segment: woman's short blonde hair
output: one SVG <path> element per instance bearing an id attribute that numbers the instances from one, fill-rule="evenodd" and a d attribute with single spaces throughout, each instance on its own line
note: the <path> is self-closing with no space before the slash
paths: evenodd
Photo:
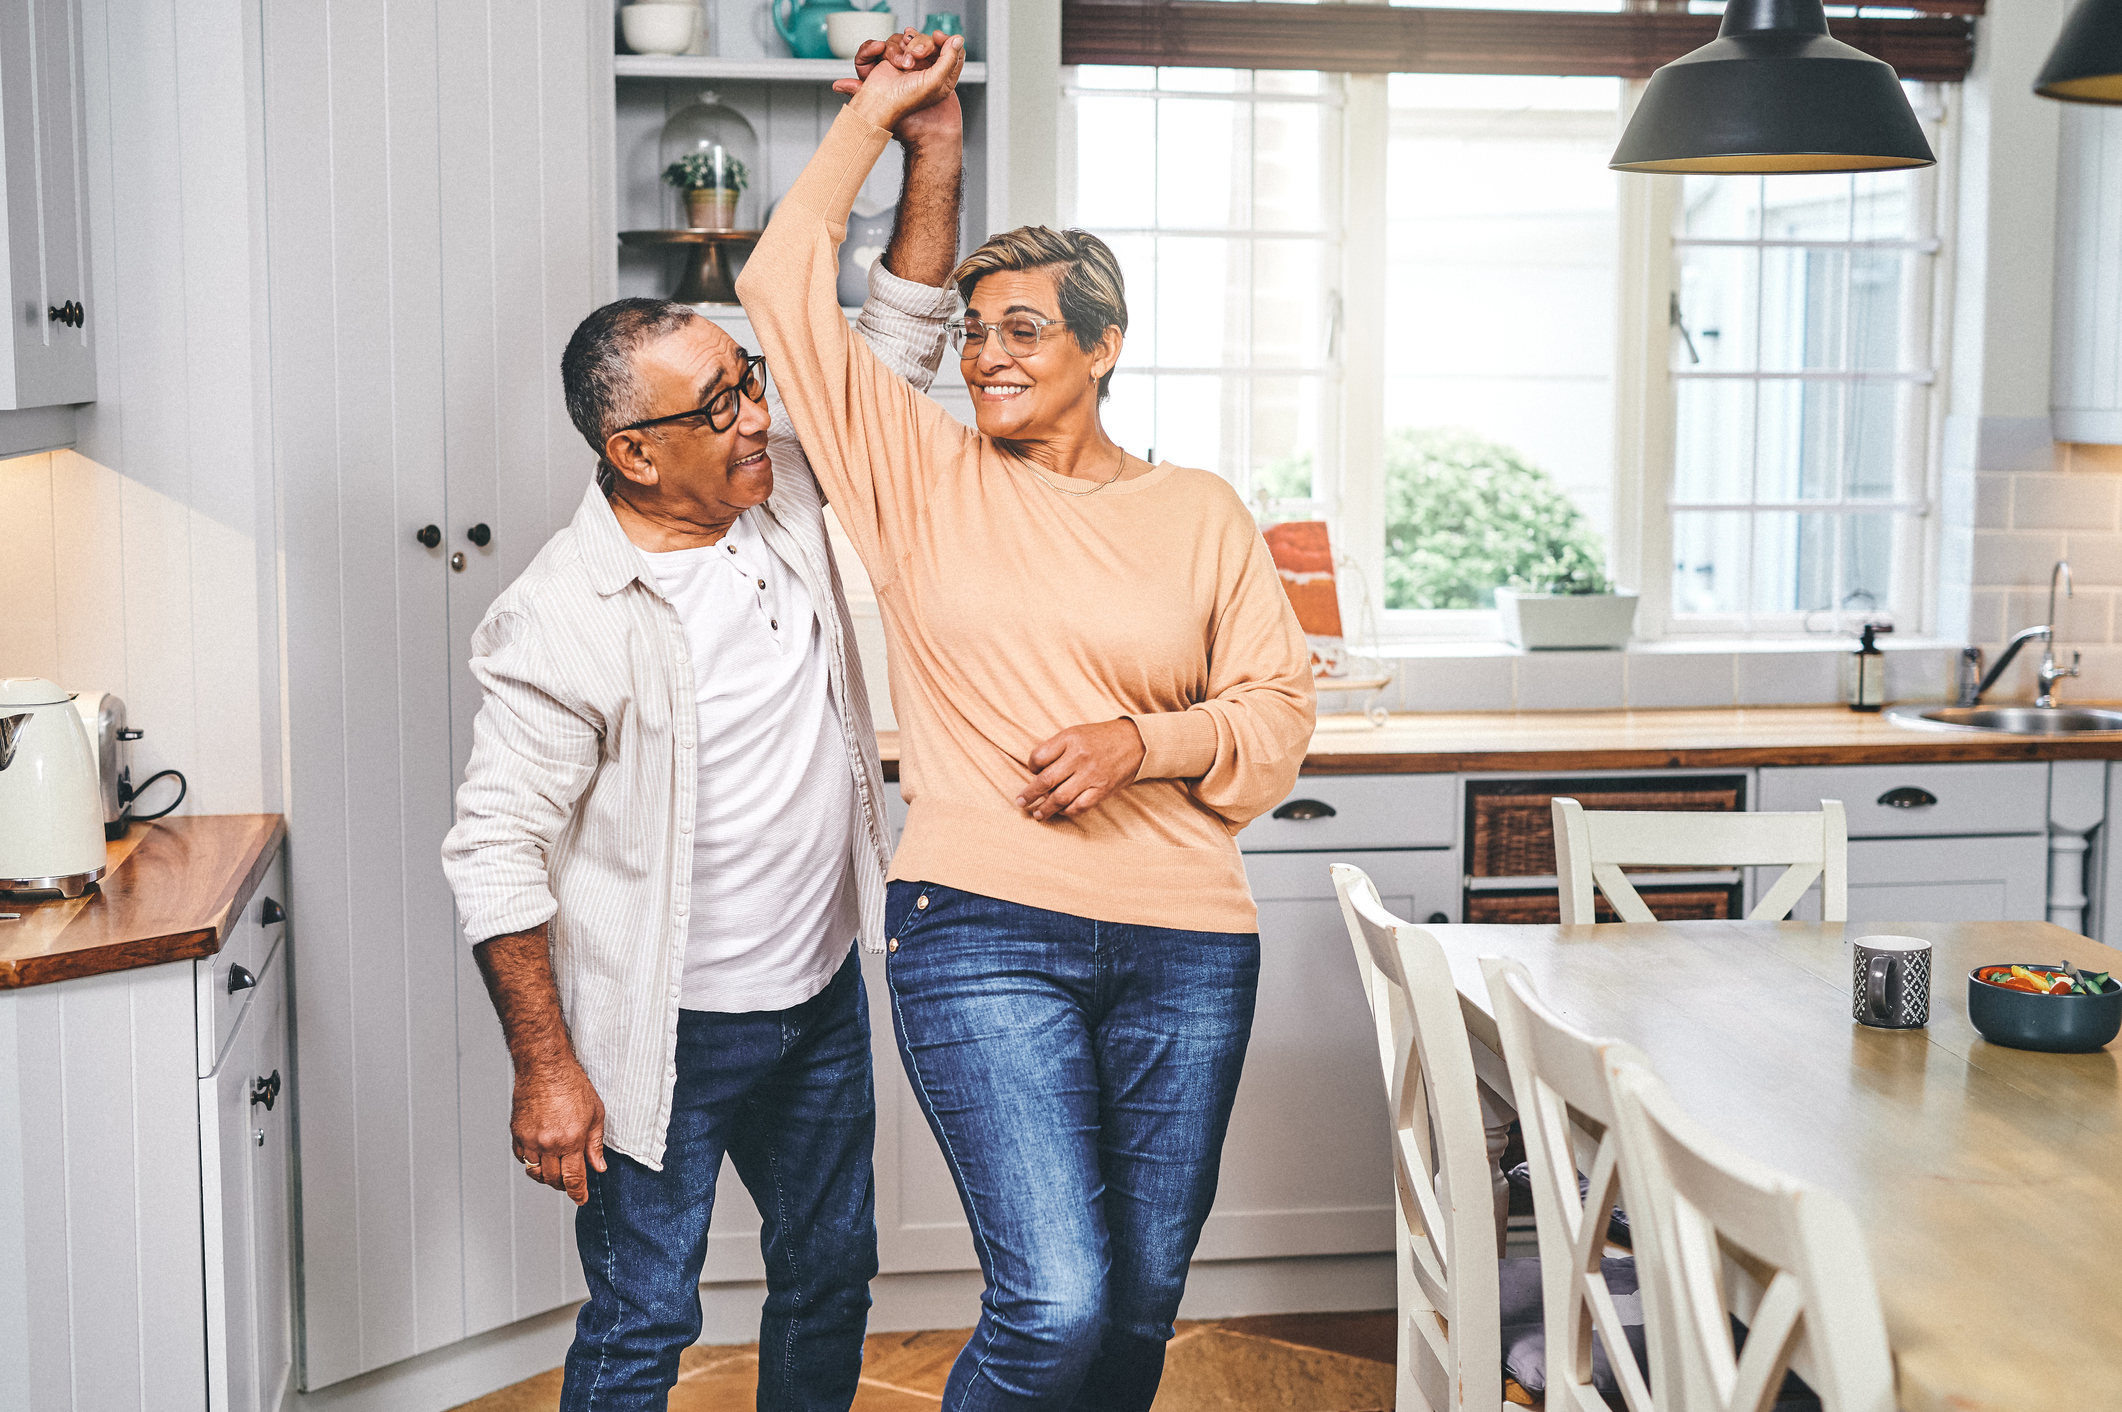
<path id="1" fill-rule="evenodd" d="M 1095 235 L 1078 229 L 1059 231 L 1043 226 L 1026 226 L 992 237 L 961 264 L 951 278 L 968 305 L 980 280 L 990 273 L 1053 269 L 1061 316 L 1080 348 L 1089 353 L 1107 328 L 1117 328 L 1124 336 L 1128 323 L 1124 279 L 1118 261 L 1108 246 Z M 1098 395 L 1102 401 L 1109 393 L 1112 369 L 1099 380 Z"/>

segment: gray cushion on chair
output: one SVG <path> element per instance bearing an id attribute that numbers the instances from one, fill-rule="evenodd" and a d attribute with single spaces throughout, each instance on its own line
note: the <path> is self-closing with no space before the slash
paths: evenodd
<path id="1" fill-rule="evenodd" d="M 1540 1263 L 1537 1258 L 1518 1258 L 1499 1261 L 1499 1288 L 1502 1318 L 1501 1337 L 1504 1371 L 1530 1393 L 1544 1397 L 1546 1386 L 1545 1338 Z M 1641 1304 L 1633 1258 L 1603 1258 L 1602 1273 L 1624 1325 L 1630 1349 L 1639 1369 L 1647 1369 L 1647 1348 L 1643 1336 Z M 1594 1334 L 1592 1376 L 1594 1385 L 1612 1408 L 1624 1406 L 1601 1338 Z"/>

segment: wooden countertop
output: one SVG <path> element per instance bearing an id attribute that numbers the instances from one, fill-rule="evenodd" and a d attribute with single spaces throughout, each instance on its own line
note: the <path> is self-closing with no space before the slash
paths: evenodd
<path id="1" fill-rule="evenodd" d="M 1754 766 L 2083 759 L 2122 759 L 2122 741 L 1998 736 L 1916 729 L 1835 706 L 1611 711 L 1396 713 L 1380 728 L 1353 714 L 1321 717 L 1303 768 L 1306 774 L 1434 773 L 1535 770 L 1718 768 Z M 897 779 L 898 732 L 879 732 L 886 777 Z"/>
<path id="2" fill-rule="evenodd" d="M 107 845 L 107 873 L 99 885 L 81 898 L 40 901 L 0 898 L 0 912 L 19 912 L 20 921 L 0 921 L 0 988 L 16 988 L 216 954 L 224 945 L 230 926 L 265 873 L 286 832 L 281 815 L 187 816 L 132 826 L 124 837 Z"/>

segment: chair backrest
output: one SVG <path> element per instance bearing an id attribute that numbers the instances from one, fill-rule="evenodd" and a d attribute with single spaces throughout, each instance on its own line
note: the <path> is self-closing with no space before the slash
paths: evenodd
<path id="1" fill-rule="evenodd" d="M 1609 1084 L 1609 1064 L 1636 1051 L 1617 1042 L 1597 1040 L 1567 1025 L 1540 1001 L 1523 964 L 1492 955 L 1480 959 L 1512 1083 L 1531 1175 L 1540 1257 L 1547 1358 L 1546 1407 L 1552 1412 L 1607 1412 L 1607 1405 L 1592 1382 L 1592 1334 L 1597 1331 L 1629 1412 L 1652 1412 L 1651 1394 L 1629 1348 L 1624 1316 L 1607 1287 L 1602 1267 L 1611 1208 L 1618 1203 L 1630 1211 L 1633 1229 L 1634 1180 L 1622 1161 Z M 1643 1322 L 1654 1368 L 1659 1355 L 1658 1318 L 1646 1293 Z M 1589 1188 L 1579 1196 L 1578 1172 L 1589 1174 Z M 1677 1407 L 1686 1405 L 1670 1399 L 1658 1405 Z"/>
<path id="2" fill-rule="evenodd" d="M 1817 878 L 1822 880 L 1822 921 L 1847 921 L 1847 837 L 1845 812 L 1840 801 L 1823 800 L 1820 813 L 1585 811 L 1576 799 L 1555 797 L 1552 806 L 1563 924 L 1583 925 L 1595 922 L 1594 881 L 1624 922 L 1652 922 L 1657 920 L 1623 873 L 1623 868 L 1674 865 L 1724 868 L 1786 865 L 1786 870 L 1749 913 L 1750 920 L 1781 920 Z"/>
<path id="3" fill-rule="evenodd" d="M 1434 937 L 1385 910 L 1369 877 L 1360 868 L 1336 863 L 1331 870 L 1375 1023 L 1379 1056 L 1389 1098 L 1399 1223 L 1402 1379 L 1411 1380 L 1430 1408 L 1497 1408 L 1502 1398 L 1497 1241 L 1489 1162 L 1469 1042 L 1448 962 Z"/>
<path id="4" fill-rule="evenodd" d="M 1642 1208 L 1630 1207 L 1639 1277 L 1667 1313 L 1665 1337 L 1653 1345 L 1653 1376 L 1663 1398 L 1667 1388 L 1684 1388 L 1677 1405 L 1723 1412 L 1765 1412 L 1776 1403 L 1786 1369 L 1794 1365 L 1819 1396 L 1826 1412 L 1890 1412 L 1895 1407 L 1891 1359 L 1862 1229 L 1849 1209 L 1833 1194 L 1780 1175 L 1723 1145 L 1682 1112 L 1660 1080 L 1635 1057 L 1616 1056 L 1610 1072 L 1625 1159 L 1643 1187 Z M 1743 1350 L 1734 1354 L 1733 1317 L 1748 1326 Z"/>

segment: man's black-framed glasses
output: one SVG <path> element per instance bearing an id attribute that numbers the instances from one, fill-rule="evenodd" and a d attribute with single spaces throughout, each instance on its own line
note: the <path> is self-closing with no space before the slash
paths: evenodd
<path id="1" fill-rule="evenodd" d="M 962 354 L 971 355 L 980 351 L 991 332 L 998 337 L 1003 348 L 1013 357 L 1029 357 L 1037 353 L 1048 328 L 1064 326 L 1065 320 L 1044 318 L 1026 313 L 1011 314 L 991 325 L 970 312 L 950 326 L 950 336 Z"/>
<path id="2" fill-rule="evenodd" d="M 734 425 L 738 415 L 737 398 L 739 393 L 755 403 L 764 403 L 766 392 L 764 375 L 765 355 L 746 356 L 737 382 L 714 393 L 704 405 L 690 410 L 643 420 L 616 429 L 614 433 L 640 430 L 687 420 L 704 418 L 707 426 L 716 433 L 726 432 Z"/>

